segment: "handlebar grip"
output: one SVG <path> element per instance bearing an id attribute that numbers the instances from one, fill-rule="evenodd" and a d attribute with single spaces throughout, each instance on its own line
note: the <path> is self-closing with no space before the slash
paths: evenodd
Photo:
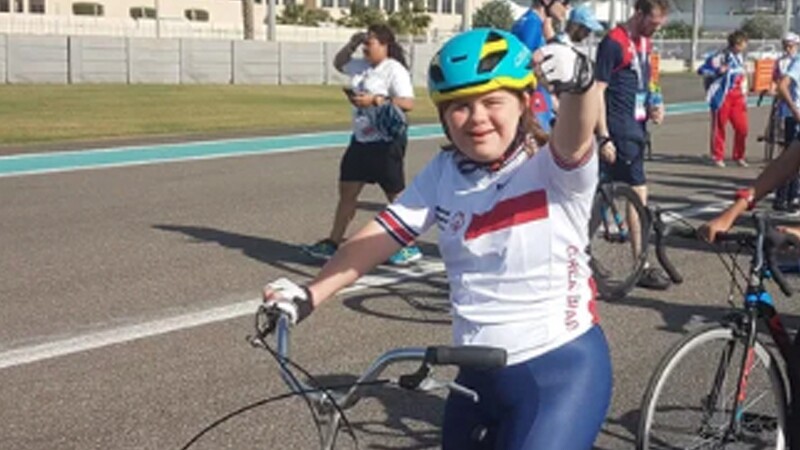
<path id="1" fill-rule="evenodd" d="M 774 253 L 770 252 L 767 258 L 768 260 L 767 265 L 768 263 L 773 278 L 778 286 L 785 296 L 790 297 L 793 293 L 792 289 L 787 282 L 785 277 L 781 271 L 775 259 Z"/>
<path id="2" fill-rule="evenodd" d="M 664 237 L 660 229 L 656 228 L 655 242 L 656 246 L 656 256 L 659 263 L 664 269 L 673 283 L 680 284 L 683 282 L 683 277 L 673 265 L 667 256 L 663 240 Z"/>
<path id="3" fill-rule="evenodd" d="M 484 369 L 500 368 L 506 365 L 507 357 L 507 353 L 505 349 L 479 346 L 459 346 L 455 347 L 441 346 L 431 346 L 426 349 L 425 360 L 428 363 L 434 365 L 453 365 L 461 367 Z"/>
<path id="4" fill-rule="evenodd" d="M 771 228 L 767 233 L 767 237 L 768 243 L 765 249 L 767 263 L 773 278 L 783 293 L 788 297 L 792 296 L 793 290 L 786 280 L 777 263 L 775 253 L 777 249 L 793 246 L 797 249 L 800 249 L 800 241 L 794 234 L 779 232 L 776 228 Z"/>
<path id="5" fill-rule="evenodd" d="M 751 232 L 720 232 L 715 235 L 714 240 L 716 242 L 738 242 L 740 243 L 753 242 L 754 236 Z"/>
<path id="6" fill-rule="evenodd" d="M 692 228 L 675 225 L 666 225 L 662 219 L 661 212 L 657 210 L 654 213 L 654 219 L 653 227 L 655 232 L 656 256 L 658 261 L 670 278 L 673 283 L 680 284 L 684 281 L 682 276 L 671 262 L 667 256 L 664 241 L 665 236 L 676 236 L 691 239 L 697 239 L 696 231 Z"/>

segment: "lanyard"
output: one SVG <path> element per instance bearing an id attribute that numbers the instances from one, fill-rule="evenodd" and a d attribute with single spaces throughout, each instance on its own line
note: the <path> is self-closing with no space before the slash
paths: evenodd
<path id="1" fill-rule="evenodd" d="M 640 38 L 639 43 L 640 43 L 638 51 L 632 37 L 626 28 L 622 27 L 628 37 L 629 43 L 629 50 L 633 56 L 631 62 L 632 67 L 637 76 L 640 91 L 646 91 L 646 81 L 644 78 L 645 64 L 647 60 L 647 47 L 645 38 Z"/>

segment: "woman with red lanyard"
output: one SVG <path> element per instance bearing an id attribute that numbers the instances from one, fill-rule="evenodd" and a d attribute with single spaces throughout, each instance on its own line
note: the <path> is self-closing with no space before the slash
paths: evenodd
<path id="1" fill-rule="evenodd" d="M 711 111 L 712 120 L 711 125 L 711 157 L 714 165 L 724 168 L 725 140 L 726 126 L 729 121 L 734 128 L 735 134 L 733 153 L 733 160 L 741 166 L 746 167 L 745 154 L 745 149 L 748 132 L 748 124 L 746 94 L 747 90 L 747 73 L 743 57 L 743 53 L 747 45 L 748 39 L 744 32 L 737 30 L 729 35 L 727 48 L 710 56 L 698 70 L 698 74 L 706 78 L 707 98 Z"/>

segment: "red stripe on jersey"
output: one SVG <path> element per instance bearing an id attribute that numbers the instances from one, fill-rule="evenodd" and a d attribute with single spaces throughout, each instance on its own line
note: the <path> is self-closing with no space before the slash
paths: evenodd
<path id="1" fill-rule="evenodd" d="M 488 212 L 480 215 L 474 215 L 465 234 L 465 240 L 470 240 L 492 232 L 548 217 L 548 211 L 547 196 L 545 190 L 538 190 L 513 198 L 504 200 L 496 204 L 494 208 Z"/>
<path id="2" fill-rule="evenodd" d="M 379 219 L 383 221 L 397 236 L 407 244 L 413 242 L 414 236 L 387 211 L 384 211 L 379 214 Z"/>
<path id="3" fill-rule="evenodd" d="M 590 277 L 588 280 L 591 292 L 591 298 L 588 305 L 590 314 L 592 315 L 592 323 L 596 325 L 600 323 L 600 319 L 599 315 L 597 311 L 597 305 L 596 301 L 597 297 L 597 288 L 596 283 L 593 277 Z"/>

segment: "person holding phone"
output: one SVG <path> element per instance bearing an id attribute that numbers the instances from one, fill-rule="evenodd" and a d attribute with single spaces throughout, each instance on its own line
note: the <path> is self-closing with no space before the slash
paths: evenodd
<path id="1" fill-rule="evenodd" d="M 347 228 L 355 215 L 358 198 L 365 184 L 378 184 L 389 202 L 393 202 L 405 188 L 404 160 L 407 142 L 407 134 L 404 127 L 399 136 L 389 136 L 377 122 L 380 108 L 393 108 L 392 114 L 405 121 L 405 114 L 414 107 L 414 91 L 404 52 L 391 28 L 385 25 L 371 25 L 366 32 L 356 32 L 334 58 L 334 68 L 350 77 L 349 86 L 343 89 L 353 108 L 353 135 L 340 163 L 339 198 L 332 227 L 328 237 L 303 248 L 307 253 L 317 258 L 328 259 L 333 255 L 344 240 Z M 402 248 L 389 258 L 389 263 L 396 265 L 407 265 L 420 259 L 422 255 L 418 247 L 412 244 Z M 363 50 L 363 58 L 352 58 L 353 54 L 361 46 Z"/>

